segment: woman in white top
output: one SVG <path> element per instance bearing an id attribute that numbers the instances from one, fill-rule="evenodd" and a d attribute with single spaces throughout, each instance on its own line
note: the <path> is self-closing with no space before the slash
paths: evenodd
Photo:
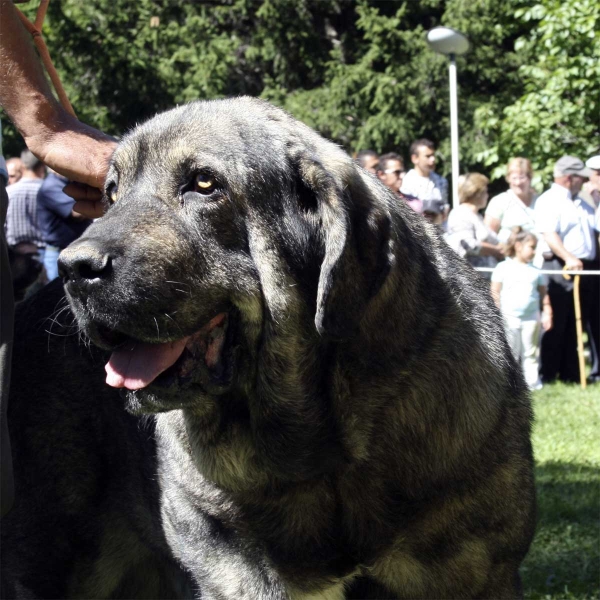
<path id="1" fill-rule="evenodd" d="M 488 178 L 478 173 L 470 173 L 465 175 L 459 189 L 459 206 L 451 211 L 448 218 L 448 230 L 446 239 L 450 246 L 462 256 L 466 258 L 474 267 L 494 267 L 498 261 L 504 258 L 503 248 L 499 243 L 496 233 L 486 226 L 483 218 L 478 212 L 486 207 L 488 199 Z"/>
<path id="2" fill-rule="evenodd" d="M 509 185 L 509 189 L 491 199 L 485 213 L 485 224 L 497 234 L 501 242 L 507 242 L 514 227 L 520 227 L 525 231 L 534 232 L 534 208 L 536 196 L 531 184 L 533 174 L 530 161 L 526 158 L 516 157 L 508 161 L 506 180 Z"/>

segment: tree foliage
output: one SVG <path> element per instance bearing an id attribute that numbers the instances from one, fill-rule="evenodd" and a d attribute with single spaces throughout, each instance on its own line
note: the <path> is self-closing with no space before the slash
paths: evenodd
<path id="1" fill-rule="evenodd" d="M 515 42 L 515 49 L 526 58 L 517 71 L 523 82 L 523 93 L 506 104 L 500 113 L 491 105 L 484 104 L 476 110 L 476 120 L 490 138 L 489 146 L 479 156 L 488 166 L 495 167 L 502 164 L 512 155 L 529 156 L 532 160 L 534 169 L 547 180 L 550 176 L 555 159 L 567 153 L 583 157 L 598 153 L 600 145 L 600 93 L 598 85 L 600 78 L 600 4 L 595 0 L 546 0 L 540 3 L 517 10 L 515 17 L 530 24 L 530 31 Z"/>
<path id="2" fill-rule="evenodd" d="M 159 111 L 190 100 L 248 94 L 270 99 L 352 152 L 369 146 L 379 151 L 397 150 L 406 155 L 411 140 L 426 136 L 439 143 L 443 172 L 449 171 L 449 110 L 447 60 L 428 49 L 424 33 L 433 26 L 443 24 L 462 30 L 471 40 L 472 51 L 458 60 L 461 170 L 487 170 L 498 176 L 507 158 L 516 153 L 530 157 L 541 170 L 567 150 L 587 156 L 598 143 L 598 49 L 598 7 L 595 0 L 540 0 L 532 7 L 530 0 L 423 0 L 417 1 L 331 0 L 222 0 L 181 2 L 172 0 L 51 0 L 43 34 L 79 118 L 116 136 Z M 19 142 L 15 135 L 7 132 L 7 151 L 15 152 Z M 31 17 L 35 12 L 37 0 L 23 6 Z"/>

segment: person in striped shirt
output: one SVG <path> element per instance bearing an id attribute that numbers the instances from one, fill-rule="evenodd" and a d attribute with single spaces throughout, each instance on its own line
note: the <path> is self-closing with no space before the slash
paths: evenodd
<path id="1" fill-rule="evenodd" d="M 15 253 L 32 255 L 36 254 L 43 255 L 44 244 L 41 230 L 38 224 L 37 212 L 37 194 L 42 184 L 45 173 L 45 165 L 28 150 L 24 150 L 21 155 L 21 161 L 23 165 L 23 176 L 17 183 L 7 186 L 8 206 L 6 220 L 6 238 L 8 245 Z"/>

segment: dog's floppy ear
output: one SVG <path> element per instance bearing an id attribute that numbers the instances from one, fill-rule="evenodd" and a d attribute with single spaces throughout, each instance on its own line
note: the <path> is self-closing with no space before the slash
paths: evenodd
<path id="1" fill-rule="evenodd" d="M 325 254 L 321 267 L 318 288 L 315 321 L 316 328 L 320 334 L 342 339 L 355 334 L 370 299 L 378 292 L 386 277 L 390 266 L 390 218 L 383 202 L 378 202 L 376 196 L 377 186 L 369 187 L 356 167 L 348 161 L 340 162 L 335 174 L 313 155 L 302 152 L 297 161 L 298 171 L 304 184 L 316 197 L 325 246 Z"/>

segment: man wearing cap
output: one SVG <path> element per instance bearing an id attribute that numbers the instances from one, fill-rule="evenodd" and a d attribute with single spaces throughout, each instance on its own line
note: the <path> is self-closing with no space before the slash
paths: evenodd
<path id="1" fill-rule="evenodd" d="M 589 181 L 584 184 L 583 186 L 581 195 L 583 199 L 589 202 L 593 208 L 598 209 L 600 208 L 600 155 L 596 155 L 586 161 L 586 166 L 591 172 L 589 176 Z"/>
<path id="2" fill-rule="evenodd" d="M 559 271 L 565 268 L 569 270 L 597 270 L 599 266 L 598 232 L 599 224 L 593 208 L 579 197 L 582 186 L 591 173 L 581 160 L 572 156 L 563 156 L 556 163 L 554 169 L 554 184 L 538 198 L 535 209 L 536 230 L 542 235 L 550 250 L 544 256 L 543 268 Z M 549 277 L 548 292 L 554 313 L 554 327 L 543 334 L 541 342 L 541 377 L 543 382 L 550 382 L 557 378 L 569 382 L 580 382 L 573 294 L 573 278 L 566 280 L 560 275 Z M 600 381 L 598 358 L 598 349 L 600 341 L 600 327 L 598 305 L 600 282 L 597 276 L 581 276 L 580 288 L 582 318 L 589 333 L 592 361 L 591 381 Z"/>

